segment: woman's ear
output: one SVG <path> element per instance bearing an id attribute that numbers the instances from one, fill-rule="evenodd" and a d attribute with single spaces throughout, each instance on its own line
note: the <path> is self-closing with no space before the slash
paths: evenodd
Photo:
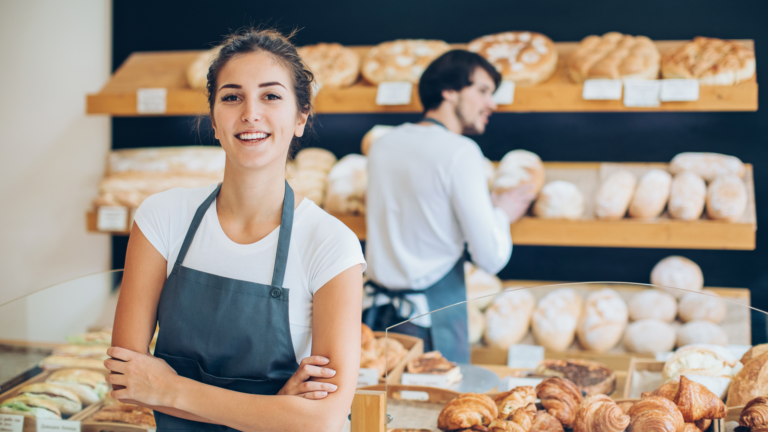
<path id="1" fill-rule="evenodd" d="M 296 127 L 294 131 L 294 135 L 297 137 L 302 137 L 304 133 L 309 114 L 310 113 L 299 113 L 297 126 Z"/>
<path id="2" fill-rule="evenodd" d="M 216 128 L 215 120 L 212 114 L 211 115 L 210 119 L 211 121 L 211 126 L 214 132 L 214 138 L 217 140 L 219 140 L 217 127 Z"/>

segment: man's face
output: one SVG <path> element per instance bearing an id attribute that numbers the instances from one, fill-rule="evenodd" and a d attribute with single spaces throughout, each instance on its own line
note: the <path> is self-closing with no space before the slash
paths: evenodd
<path id="1" fill-rule="evenodd" d="M 496 109 L 496 105 L 493 101 L 493 94 L 495 90 L 495 83 L 489 74 L 483 69 L 478 66 L 471 78 L 473 84 L 461 90 L 458 94 L 458 102 L 456 108 L 456 114 L 462 125 L 464 135 L 479 135 L 484 133 L 490 115 Z"/>

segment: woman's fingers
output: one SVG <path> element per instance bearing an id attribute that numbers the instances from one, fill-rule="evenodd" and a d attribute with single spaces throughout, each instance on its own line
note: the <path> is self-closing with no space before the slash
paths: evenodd
<path id="1" fill-rule="evenodd" d="M 134 352 L 130 350 L 119 347 L 110 347 L 107 351 L 107 355 L 115 359 L 123 360 L 124 361 L 128 361 L 132 359 Z"/>
<path id="2" fill-rule="evenodd" d="M 106 376 L 106 381 L 111 384 L 115 385 L 126 386 L 127 384 L 127 379 L 125 375 L 111 373 Z"/>
<path id="3" fill-rule="evenodd" d="M 329 383 L 325 383 L 312 381 L 308 381 L 299 385 L 298 388 L 299 393 L 309 393 L 318 391 L 329 392 L 333 392 L 337 390 L 337 386 L 333 384 Z"/>
<path id="4" fill-rule="evenodd" d="M 309 365 L 313 365 L 322 366 L 329 363 L 330 360 L 328 358 L 321 356 L 312 356 L 304 358 L 301 362 L 299 366 Z"/>
<path id="5" fill-rule="evenodd" d="M 324 368 L 307 364 L 299 368 L 294 376 L 296 377 L 298 381 L 306 381 L 310 378 L 329 378 L 335 376 L 336 373 L 335 370 L 328 368 Z"/>
<path id="6" fill-rule="evenodd" d="M 126 362 L 109 358 L 104 361 L 105 367 L 111 371 L 121 373 L 125 373 Z"/>
<path id="7" fill-rule="evenodd" d="M 324 398 L 327 397 L 328 393 L 323 391 L 314 391 L 316 392 L 304 393 L 299 396 L 312 400 L 319 400 Z"/>

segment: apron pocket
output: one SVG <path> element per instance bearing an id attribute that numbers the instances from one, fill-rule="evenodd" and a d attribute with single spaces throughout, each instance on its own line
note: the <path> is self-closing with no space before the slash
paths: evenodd
<path id="1" fill-rule="evenodd" d="M 219 377 L 205 372 L 198 362 L 192 359 L 181 357 L 173 356 L 163 353 L 156 353 L 155 356 L 164 360 L 181 376 L 206 384 L 234 391 L 255 394 L 276 394 L 282 387 L 285 383 L 278 383 L 268 379 L 258 379 L 236 378 Z M 272 393 L 272 390 L 275 385 L 279 385 L 276 390 Z"/>

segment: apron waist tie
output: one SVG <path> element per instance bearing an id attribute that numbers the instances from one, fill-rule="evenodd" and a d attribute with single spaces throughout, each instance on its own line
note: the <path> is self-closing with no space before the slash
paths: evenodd
<path id="1" fill-rule="evenodd" d="M 379 294 L 386 296 L 395 308 L 395 299 L 399 300 L 396 309 L 397 318 L 402 322 L 408 320 L 417 306 L 409 299 L 405 296 L 412 294 L 425 294 L 425 290 L 409 289 L 390 289 L 382 286 L 372 281 L 368 281 L 365 285 L 367 293 L 373 297 L 373 303 L 366 316 L 365 324 L 373 329 L 376 320 L 378 311 L 377 302 L 377 298 Z M 408 305 L 410 312 L 406 315 L 404 312 L 404 305 Z"/>

